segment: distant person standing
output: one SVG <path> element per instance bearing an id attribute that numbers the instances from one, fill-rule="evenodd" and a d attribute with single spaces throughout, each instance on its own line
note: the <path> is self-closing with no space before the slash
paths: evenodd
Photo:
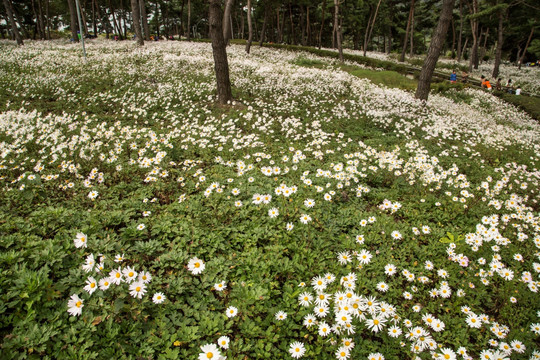
<path id="1" fill-rule="evenodd" d="M 452 74 L 450 76 L 450 81 L 453 85 L 454 84 L 457 82 L 457 75 L 455 70 L 453 70 Z"/>
<path id="2" fill-rule="evenodd" d="M 520 95 L 521 94 L 521 90 L 520 86 L 518 86 L 515 92 L 515 95 Z"/>
<path id="3" fill-rule="evenodd" d="M 496 84 L 496 90 L 501 91 L 502 89 L 501 78 L 498 78 Z"/>

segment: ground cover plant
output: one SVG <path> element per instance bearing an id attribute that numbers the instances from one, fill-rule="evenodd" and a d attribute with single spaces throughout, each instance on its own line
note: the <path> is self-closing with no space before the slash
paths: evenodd
<path id="1" fill-rule="evenodd" d="M 28 43 L 22 49 L 0 41 L 0 272 L 0 356 L 6 359 L 41 358 L 228 359 L 310 358 L 315 359 L 507 359 L 540 358 L 540 311 L 539 134 L 539 124 L 518 109 L 489 94 L 473 89 L 453 89 L 431 96 L 427 104 L 415 100 L 412 92 L 376 84 L 337 68 L 335 61 L 309 54 L 254 47 L 248 57 L 240 46 L 228 47 L 235 103 L 225 107 L 216 106 L 211 47 L 207 43 L 156 42 L 137 49 L 133 43 L 98 41 L 88 43 L 89 62 L 83 65 L 79 48 L 66 42 Z"/>

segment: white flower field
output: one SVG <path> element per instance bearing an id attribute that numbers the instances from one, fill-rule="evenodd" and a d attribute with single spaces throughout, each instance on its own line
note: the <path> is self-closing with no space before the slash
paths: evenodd
<path id="1" fill-rule="evenodd" d="M 5 359 L 104 359 L 288 359 L 540 359 L 540 127 L 537 121 L 491 94 L 470 88 L 431 95 L 427 104 L 415 99 L 412 92 L 380 86 L 341 70 L 337 61 L 304 53 L 254 47 L 248 56 L 241 45 L 227 47 L 235 102 L 226 107 L 217 105 L 211 44 L 173 41 L 150 42 L 138 49 L 134 43 L 96 40 L 87 43 L 88 63 L 83 62 L 80 46 L 59 41 L 26 43 L 22 48 L 0 41 L 0 358 Z M 298 57 L 328 64 L 321 67 L 298 66 Z"/>

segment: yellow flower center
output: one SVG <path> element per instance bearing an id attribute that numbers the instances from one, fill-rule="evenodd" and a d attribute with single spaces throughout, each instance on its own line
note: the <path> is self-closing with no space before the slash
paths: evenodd
<path id="1" fill-rule="evenodd" d="M 449 354 L 445 354 L 444 357 L 446 359 L 450 359 L 450 355 Z"/>
<path id="2" fill-rule="evenodd" d="M 90 286 L 92 288 L 93 288 L 97 285 L 95 283 L 91 283 Z"/>
<path id="3" fill-rule="evenodd" d="M 195 268 L 199 268 L 200 266 L 200 262 L 199 264 L 198 262 L 194 264 Z"/>
<path id="4" fill-rule="evenodd" d="M 82 305 L 81 301 L 79 301 L 76 303 L 76 307 L 80 308 Z"/>
<path id="5" fill-rule="evenodd" d="M 141 291 L 141 287 L 137 286 L 139 287 L 136 287 L 135 291 L 136 289 L 136 292 L 140 292 Z"/>
<path id="6" fill-rule="evenodd" d="M 374 325 L 378 325 L 379 323 L 380 322 L 376 319 L 373 321 Z"/>
<path id="7" fill-rule="evenodd" d="M 213 358 L 213 353 L 212 352 L 208 352 L 206 355 L 207 358 L 209 359 Z"/>
<path id="8" fill-rule="evenodd" d="M 349 341 L 345 341 L 344 344 L 346 346 L 350 346 L 350 342 Z"/>
<path id="9" fill-rule="evenodd" d="M 300 352 L 300 348 L 296 347 L 298 348 L 295 348 L 296 353 L 297 352 Z"/>
<path id="10" fill-rule="evenodd" d="M 121 275 L 119 274 L 121 273 L 117 273 L 115 274 L 116 278 L 120 278 Z"/>
<path id="11" fill-rule="evenodd" d="M 134 275 L 134 273 L 133 272 L 129 272 L 128 276 L 131 277 L 135 276 Z"/>

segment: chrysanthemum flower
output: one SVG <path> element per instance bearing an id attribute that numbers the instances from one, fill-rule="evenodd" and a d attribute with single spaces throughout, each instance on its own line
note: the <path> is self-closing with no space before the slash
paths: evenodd
<path id="1" fill-rule="evenodd" d="M 302 343 L 298 342 L 295 342 L 290 345 L 289 353 L 292 355 L 290 356 L 297 359 L 302 357 L 305 353 L 305 347 Z"/>
<path id="2" fill-rule="evenodd" d="M 199 354 L 198 359 L 201 360 L 210 360 L 208 359 L 217 360 L 225 360 L 226 358 L 221 353 L 217 346 L 213 344 L 207 344 L 200 347 L 202 352 L 200 353 Z"/>
<path id="3" fill-rule="evenodd" d="M 80 233 L 77 233 L 75 240 L 74 238 L 74 243 L 76 248 L 80 248 L 82 247 L 87 248 L 87 237 L 85 234 L 78 232 Z"/>
<path id="4" fill-rule="evenodd" d="M 201 260 L 196 257 L 193 258 L 188 261 L 188 270 L 194 274 L 195 275 L 197 275 L 203 272 L 205 268 L 205 263 Z"/>
<path id="5" fill-rule="evenodd" d="M 163 303 L 166 299 L 165 295 L 163 293 L 159 292 L 158 292 L 154 294 L 152 300 L 155 304 L 159 304 Z"/>
<path id="6" fill-rule="evenodd" d="M 238 310 L 237 308 L 233 306 L 229 306 L 226 310 L 226 316 L 230 318 L 237 316 Z"/>
<path id="7" fill-rule="evenodd" d="M 144 283 L 140 282 L 136 281 L 138 282 L 133 282 L 129 287 L 130 295 L 136 298 L 141 299 L 142 297 L 146 292 L 146 286 Z"/>
<path id="8" fill-rule="evenodd" d="M 68 302 L 68 311 L 72 316 L 76 316 L 81 315 L 84 301 L 83 300 L 79 298 L 77 294 L 73 294 Z"/>

